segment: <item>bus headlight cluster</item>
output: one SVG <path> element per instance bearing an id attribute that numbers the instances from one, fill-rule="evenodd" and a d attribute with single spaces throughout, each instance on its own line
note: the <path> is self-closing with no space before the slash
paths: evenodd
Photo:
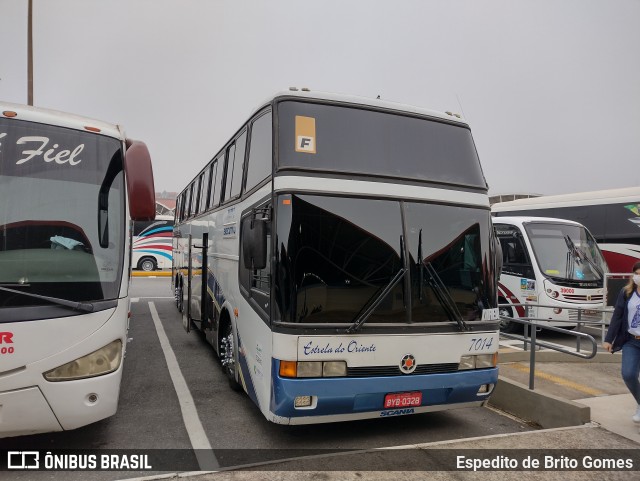
<path id="1" fill-rule="evenodd" d="M 478 369 L 495 367 L 497 364 L 497 359 L 498 353 L 489 354 L 462 356 L 459 365 L 458 370 Z"/>
<path id="2" fill-rule="evenodd" d="M 331 377 L 343 377 L 347 375 L 347 366 L 345 361 L 280 361 L 280 365 L 279 372 L 281 377 L 296 378 Z"/>
<path id="3" fill-rule="evenodd" d="M 87 355 L 48 371 L 43 374 L 45 379 L 52 382 L 74 380 L 99 376 L 113 372 L 119 368 L 122 356 L 122 343 L 119 338 L 105 346 Z"/>

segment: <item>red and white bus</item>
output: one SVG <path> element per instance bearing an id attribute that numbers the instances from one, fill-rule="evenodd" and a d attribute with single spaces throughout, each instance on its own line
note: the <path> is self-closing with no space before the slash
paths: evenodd
<path id="1" fill-rule="evenodd" d="M 495 217 L 506 216 L 525 216 L 548 217 L 571 220 L 578 222 L 585 226 L 596 239 L 611 273 L 629 273 L 634 263 L 640 261 L 640 187 L 626 188 L 530 198 L 498 203 L 492 206 L 492 213 Z"/>
<path id="2" fill-rule="evenodd" d="M 157 215 L 154 221 L 134 222 L 133 230 L 132 253 L 132 267 L 144 271 L 154 271 L 160 269 L 171 269 L 172 265 L 172 247 L 173 227 L 174 217 L 166 215 Z"/>
<path id="3" fill-rule="evenodd" d="M 127 139 L 120 127 L 68 114 L 0 102 L 0 437 L 74 429 L 113 415 L 117 409 L 129 319 L 130 220 L 152 220 L 155 213 L 155 198 L 150 156 L 145 143 Z"/>

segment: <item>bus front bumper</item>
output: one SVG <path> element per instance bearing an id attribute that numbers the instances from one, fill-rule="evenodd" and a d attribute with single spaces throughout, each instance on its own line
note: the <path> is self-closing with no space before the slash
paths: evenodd
<path id="1" fill-rule="evenodd" d="M 273 365 L 273 386 L 270 405 L 271 420 L 277 423 L 294 424 L 322 423 L 353 419 L 379 418 L 482 405 L 487 401 L 498 380 L 498 368 L 458 371 L 453 373 L 372 377 L 359 377 L 296 379 L 283 378 L 278 375 L 278 366 Z M 422 402 L 420 406 L 384 409 L 384 399 L 388 393 L 422 392 Z M 313 401 L 309 407 L 295 407 L 295 398 L 311 396 Z"/>
<path id="2" fill-rule="evenodd" d="M 42 393 L 38 387 L 31 387 L 22 389 L 0 393 L 0 438 L 30 434 L 59 431 L 63 430 Z"/>

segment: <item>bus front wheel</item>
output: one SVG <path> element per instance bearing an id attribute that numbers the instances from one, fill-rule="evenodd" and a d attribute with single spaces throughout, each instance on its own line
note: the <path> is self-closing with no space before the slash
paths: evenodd
<path id="1" fill-rule="evenodd" d="M 516 322 L 510 321 L 504 317 L 513 318 L 513 313 L 511 308 L 507 306 L 499 306 L 500 324 L 500 331 L 507 333 L 513 333 L 517 332 L 520 328 L 520 324 Z"/>

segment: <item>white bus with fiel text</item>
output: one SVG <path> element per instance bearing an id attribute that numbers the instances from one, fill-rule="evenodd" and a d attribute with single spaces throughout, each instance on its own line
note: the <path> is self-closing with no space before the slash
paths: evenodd
<path id="1" fill-rule="evenodd" d="M 129 320 L 130 220 L 152 220 L 155 213 L 153 177 L 148 149 L 144 143 L 127 139 L 119 126 L 62 113 L 0 102 L 0 351 L 0 437 L 73 429 L 112 416 L 117 410 Z"/>

